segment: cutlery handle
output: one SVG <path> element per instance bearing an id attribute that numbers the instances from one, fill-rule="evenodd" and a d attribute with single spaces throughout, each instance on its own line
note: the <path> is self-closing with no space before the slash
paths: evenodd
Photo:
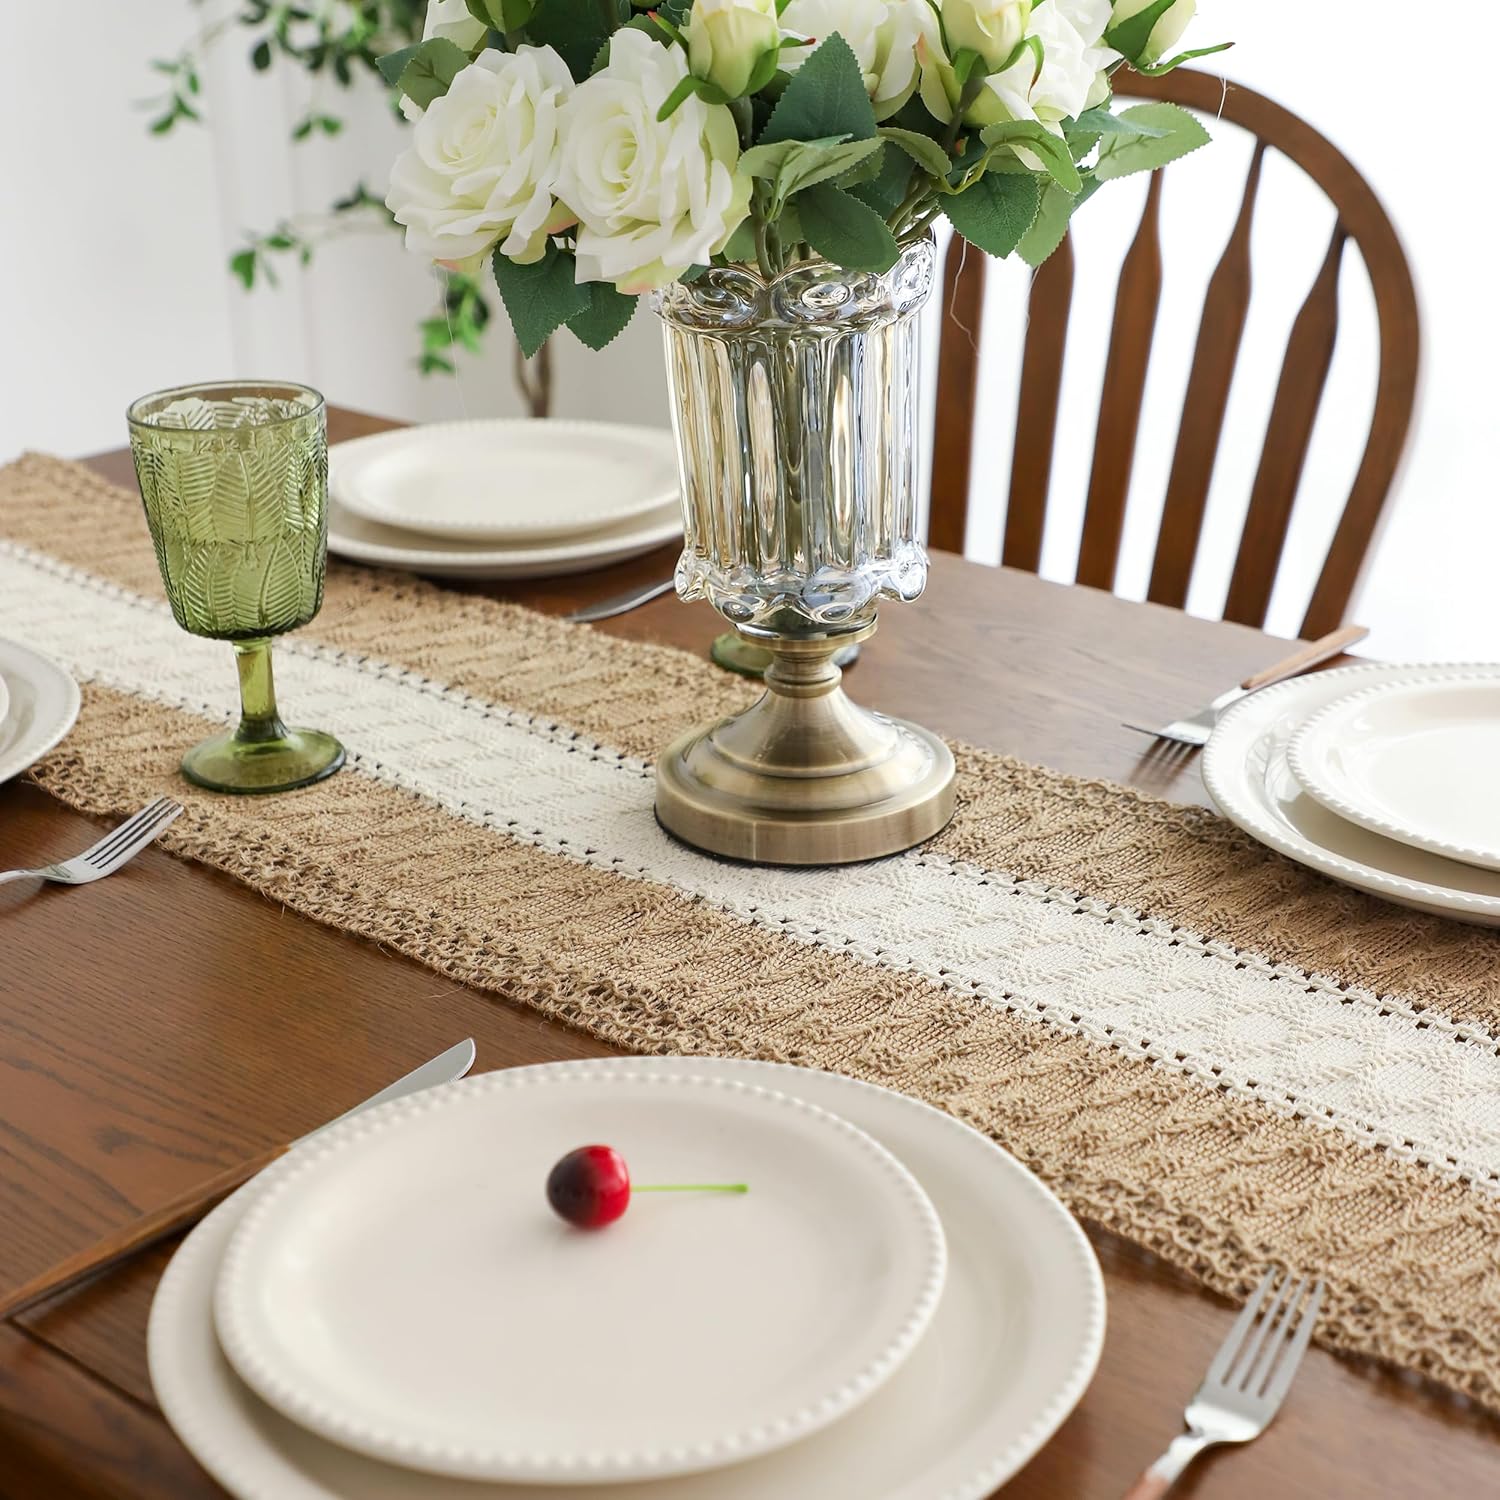
<path id="1" fill-rule="evenodd" d="M 1166 1495 L 1173 1481 L 1162 1475 L 1147 1469 L 1126 1494 L 1122 1500 L 1157 1500 Z"/>
<path id="2" fill-rule="evenodd" d="M 1 1323 L 105 1270 L 145 1248 L 196 1222 L 227 1196 L 282 1156 L 289 1147 L 281 1145 L 225 1170 L 65 1260 L 8 1294 L 0 1295 Z"/>
<path id="3" fill-rule="evenodd" d="M 592 623 L 624 614 L 651 601 L 675 587 L 675 578 L 668 578 L 580 608 L 568 615 L 567 619 L 574 623 Z"/>
<path id="4" fill-rule="evenodd" d="M 1245 679 L 1240 685 L 1248 693 L 1298 674 L 1336 656 L 1368 636 L 1368 628 L 1360 626 L 1346 626 L 1299 648 L 1296 652 L 1279 662 Z"/>

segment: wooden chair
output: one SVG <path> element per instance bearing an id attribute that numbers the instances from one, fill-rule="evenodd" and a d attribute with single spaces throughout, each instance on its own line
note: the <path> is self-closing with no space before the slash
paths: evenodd
<path id="1" fill-rule="evenodd" d="M 1322 635 L 1341 622 L 1407 439 L 1418 370 L 1418 313 L 1412 277 L 1397 234 L 1374 192 L 1341 152 L 1297 116 L 1255 92 L 1201 73 L 1180 70 L 1154 80 L 1123 72 L 1118 92 L 1178 103 L 1242 126 L 1257 138 L 1238 218 L 1207 289 L 1148 588 L 1148 599 L 1181 609 L 1186 601 L 1250 297 L 1252 220 L 1266 150 L 1278 150 L 1308 174 L 1334 204 L 1337 218 L 1327 254 L 1292 327 L 1227 596 L 1224 618 L 1255 626 L 1264 624 L 1337 334 L 1339 272 L 1347 243 L 1355 244 L 1367 267 L 1379 320 L 1380 359 L 1377 391 L 1368 442 L 1302 624 L 1303 636 Z M 1159 215 L 1163 172 L 1152 176 L 1142 220 L 1121 269 L 1075 581 L 1105 589 L 1113 588 L 1162 279 Z M 1066 239 L 1032 280 L 1002 557 L 1004 564 L 1035 572 L 1039 567 L 1074 272 L 1072 248 Z M 962 553 L 967 518 L 977 366 L 986 256 L 967 255 L 956 236 L 944 267 L 945 331 L 940 347 L 929 543 Z"/>

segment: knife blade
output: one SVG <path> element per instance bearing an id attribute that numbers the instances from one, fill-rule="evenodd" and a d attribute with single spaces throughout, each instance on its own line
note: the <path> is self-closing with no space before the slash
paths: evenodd
<path id="1" fill-rule="evenodd" d="M 468 1073 L 477 1055 L 473 1039 L 465 1039 L 311 1132 L 228 1169 L 65 1260 L 0 1298 L 0 1323 L 71 1288 L 203 1218 L 212 1208 L 294 1147 L 343 1120 L 377 1106 L 444 1083 L 457 1081 Z"/>

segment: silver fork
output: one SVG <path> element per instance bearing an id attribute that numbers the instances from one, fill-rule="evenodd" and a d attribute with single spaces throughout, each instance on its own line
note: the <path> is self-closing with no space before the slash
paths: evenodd
<path id="1" fill-rule="evenodd" d="M 113 874 L 157 838 L 183 811 L 182 806 L 170 798 L 162 797 L 152 802 L 80 855 L 45 867 L 0 872 L 0 884 L 27 878 L 36 878 L 71 885 L 87 884 Z"/>
<path id="2" fill-rule="evenodd" d="M 1154 729 L 1128 723 L 1123 726 L 1154 738 L 1197 748 L 1205 745 L 1222 713 L 1235 702 L 1253 692 L 1296 675 L 1338 655 L 1367 636 L 1368 628 L 1360 626 L 1346 626 L 1315 641 L 1301 646 L 1293 654 L 1253 675 L 1231 688 L 1193 715 L 1173 721 Z"/>
<path id="3" fill-rule="evenodd" d="M 666 593 L 675 587 L 675 578 L 669 578 L 643 586 L 638 586 L 625 592 L 580 608 L 564 617 L 574 623 L 590 623 L 605 620 L 631 611 Z"/>
<path id="4" fill-rule="evenodd" d="M 1323 1295 L 1323 1281 L 1284 1275 L 1279 1282 L 1274 1268 L 1267 1271 L 1228 1334 L 1184 1415 L 1188 1431 L 1174 1439 L 1167 1451 L 1142 1474 L 1123 1500 L 1156 1500 L 1170 1489 L 1191 1461 L 1211 1445 L 1248 1442 L 1263 1433 L 1279 1409 L 1308 1346 Z"/>

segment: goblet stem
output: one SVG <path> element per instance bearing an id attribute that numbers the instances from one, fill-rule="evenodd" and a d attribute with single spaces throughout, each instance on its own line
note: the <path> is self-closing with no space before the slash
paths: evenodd
<path id="1" fill-rule="evenodd" d="M 263 637 L 234 642 L 241 700 L 241 719 L 234 738 L 243 742 L 256 743 L 285 739 L 287 732 L 277 710 L 270 638 Z"/>

